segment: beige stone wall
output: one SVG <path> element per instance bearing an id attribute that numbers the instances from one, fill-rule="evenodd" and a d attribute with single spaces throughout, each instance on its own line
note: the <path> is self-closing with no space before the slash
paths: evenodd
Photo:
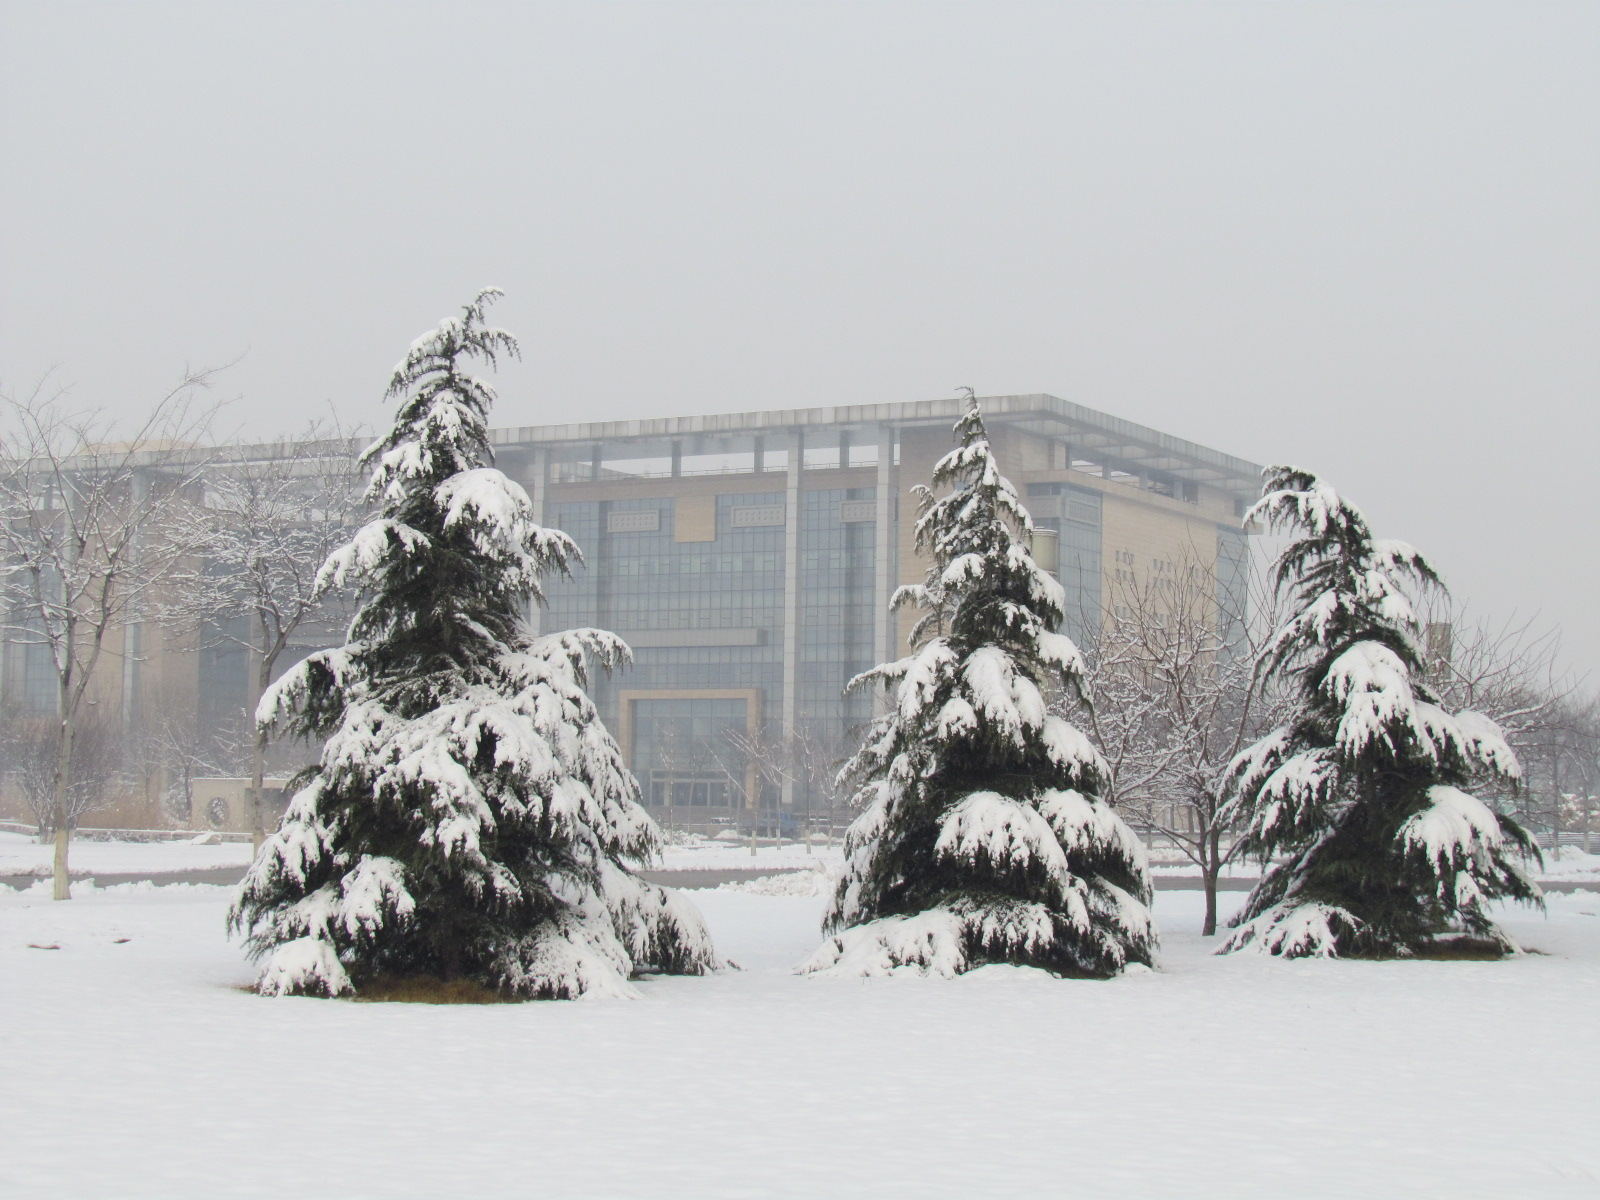
<path id="1" fill-rule="evenodd" d="M 902 430 L 898 476 L 900 487 L 900 518 L 898 526 L 899 543 L 897 549 L 897 585 L 923 582 L 929 563 L 915 548 L 915 529 L 918 513 L 918 502 L 910 491 L 913 486 L 928 484 L 935 463 L 952 447 L 950 432 L 942 427 Z M 904 607 L 895 616 L 895 633 L 892 651 L 897 657 L 907 651 L 907 639 L 920 611 Z"/>
<path id="2" fill-rule="evenodd" d="M 716 495 L 708 495 L 684 496 L 675 498 L 673 528 L 675 542 L 682 543 L 696 542 L 701 543 L 716 541 Z"/>
<path id="3" fill-rule="evenodd" d="M 223 832 L 251 832 L 252 808 L 250 801 L 250 779 L 241 777 L 204 777 L 192 780 L 193 811 L 185 825 L 196 830 L 217 830 Z M 268 818 L 271 822 L 280 806 L 280 798 L 287 789 L 288 778 L 268 776 L 262 780 Z"/>
<path id="4" fill-rule="evenodd" d="M 1141 495 L 1121 496 L 1107 488 L 1102 501 L 1102 606 L 1108 618 L 1114 616 L 1118 605 L 1133 607 L 1138 596 L 1161 603 L 1161 582 L 1178 580 L 1186 571 L 1197 570 L 1205 577 L 1215 576 L 1218 522 L 1203 515 L 1171 511 L 1167 506 L 1144 502 Z M 1215 605 L 1207 600 L 1210 591 L 1190 588 L 1174 588 L 1193 603 L 1206 602 L 1206 611 L 1190 614 L 1211 621 Z"/>

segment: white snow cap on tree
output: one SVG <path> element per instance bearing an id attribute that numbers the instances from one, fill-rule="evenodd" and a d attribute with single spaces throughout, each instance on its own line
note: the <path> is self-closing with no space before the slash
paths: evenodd
<path id="1" fill-rule="evenodd" d="M 1245 518 L 1288 531 L 1291 539 L 1277 561 L 1276 582 L 1291 611 L 1268 647 L 1261 666 L 1295 680 L 1301 695 L 1293 720 L 1244 751 L 1229 768 L 1231 796 L 1225 815 L 1240 822 L 1244 848 L 1270 866 L 1243 909 L 1224 951 L 1246 948 L 1280 956 L 1417 953 L 1442 936 L 1467 933 L 1512 948 L 1484 909 L 1494 899 L 1541 900 L 1521 865 L 1538 852 L 1515 821 L 1490 809 L 1467 790 L 1476 780 L 1516 786 L 1521 770 L 1498 728 L 1483 714 L 1443 710 L 1423 676 L 1420 629 L 1409 589 L 1439 585 L 1435 571 L 1412 546 L 1373 538 L 1361 513 L 1315 475 L 1292 467 L 1268 468 L 1262 497 Z"/>
<path id="2" fill-rule="evenodd" d="M 338 995 L 385 975 L 464 978 L 510 996 L 549 998 L 632 994 L 629 977 L 645 971 L 700 974 L 718 963 L 694 908 L 633 872 L 659 851 L 660 833 L 640 804 L 638 788 L 586 691 L 588 662 L 610 668 L 628 662 L 629 650 L 615 635 L 590 629 L 533 637 L 522 616 L 545 571 L 566 571 L 579 552 L 565 535 L 537 524 L 526 492 L 493 467 L 486 428 L 492 389 L 461 370 L 467 360 L 517 352 L 510 334 L 484 325 L 484 309 L 497 293 L 486 289 L 462 313 L 414 343 L 389 387 L 402 400 L 394 428 L 363 455 L 382 512 L 330 556 L 321 573 L 322 587 L 361 587 L 364 597 L 344 646 L 312 654 L 263 695 L 258 719 L 324 740 L 319 766 L 307 771 L 278 831 L 262 847 L 229 918 L 263 966 L 257 988 L 265 994 Z"/>
<path id="3" fill-rule="evenodd" d="M 900 588 L 892 603 L 921 607 L 908 657 L 864 673 L 851 686 L 885 686 L 892 701 L 839 776 L 865 806 L 846 837 L 846 869 L 825 921 L 832 936 L 802 969 L 834 975 L 880 974 L 905 969 L 952 976 L 991 962 L 1030 965 L 1068 976 L 1108 976 L 1131 962 L 1149 963 L 1154 941 L 1148 910 L 1149 880 L 1142 845 L 1098 795 L 1107 768 L 1082 732 L 1047 709 L 1050 692 L 1081 693 L 1083 658 L 1069 638 L 1057 632 L 1066 599 L 1059 583 L 1035 563 L 1028 548 L 1034 524 L 993 457 L 977 404 L 968 391 L 969 408 L 954 428 L 959 444 L 935 466 L 931 488 L 919 488 L 918 548 L 931 559 L 925 583 Z"/>

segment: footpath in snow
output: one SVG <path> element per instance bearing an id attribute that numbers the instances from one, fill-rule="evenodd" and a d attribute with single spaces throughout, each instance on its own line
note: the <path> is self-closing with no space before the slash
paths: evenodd
<path id="1" fill-rule="evenodd" d="M 0 894 L 1 1195 L 95 1197 L 758 1197 L 1556 1197 L 1600 1195 L 1599 1028 L 1590 1017 L 1600 986 L 1600 895 L 1552 896 L 1550 917 L 1510 914 L 1507 928 L 1541 953 L 1497 963 L 1277 962 L 1215 955 L 1198 935 L 1199 894 L 1160 892 L 1161 967 L 1105 983 L 1057 981 L 1034 971 L 990 967 L 958 980 L 825 980 L 790 973 L 817 946 L 822 880 L 808 874 L 695 892 L 721 949 L 744 968 L 705 979 L 647 979 L 640 1000 L 450 1007 L 259 998 L 245 990 L 253 973 L 221 931 L 229 889 L 201 885 L 81 887 L 73 903 L 51 903 L 46 884 Z"/>
<path id="2" fill-rule="evenodd" d="M 208 870 L 229 867 L 245 868 L 251 860 L 251 847 L 248 842 L 201 844 L 192 841 L 156 842 L 72 840 L 69 852 L 69 867 L 74 876 L 100 873 L 122 875 Z M 42 843 L 35 837 L 0 830 L 0 877 L 26 875 L 45 876 L 51 872 L 54 844 Z"/>

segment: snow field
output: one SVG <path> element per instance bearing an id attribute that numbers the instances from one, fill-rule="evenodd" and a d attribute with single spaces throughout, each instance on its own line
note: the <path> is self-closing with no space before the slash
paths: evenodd
<path id="1" fill-rule="evenodd" d="M 1552 896 L 1550 919 L 1508 912 L 1505 927 L 1544 954 L 1491 963 L 1278 962 L 1215 955 L 1198 935 L 1199 893 L 1161 892 L 1162 966 L 1104 983 L 1058 981 L 1031 971 L 991 966 L 954 981 L 902 977 L 867 981 L 795 977 L 790 969 L 817 947 L 821 896 L 763 895 L 748 886 L 694 893 L 721 950 L 745 968 L 713 977 L 645 980 L 642 1000 L 452 1007 L 259 998 L 242 990 L 254 972 L 220 933 L 230 889 L 206 886 L 83 888 L 71 904 L 52 904 L 46 886 L 0 894 L 1 1195 L 84 1197 L 789 1197 L 1187 1197 L 1592 1196 L 1600 1192 L 1593 999 L 1600 984 L 1600 895 Z"/>
<path id="2" fill-rule="evenodd" d="M 70 859 L 73 872 L 119 874 L 197 870 L 235 866 L 242 870 L 250 862 L 250 847 L 245 843 L 198 845 L 188 842 L 136 843 L 73 840 Z M 699 838 L 666 847 L 659 866 L 668 870 L 681 870 L 822 868 L 837 873 L 843 861 L 838 843 L 816 843 L 809 853 L 803 843 L 761 841 L 753 857 L 747 842 Z M 0 831 L 0 875 L 49 875 L 53 848 L 25 835 Z M 1545 869 L 1536 876 L 1541 879 L 1568 880 L 1600 879 L 1600 854 L 1585 854 L 1576 846 L 1566 846 L 1558 854 L 1545 851 Z M 1152 875 L 1192 875 L 1196 872 L 1191 863 L 1170 861 L 1152 863 Z M 1252 880 L 1259 872 L 1253 861 L 1231 864 L 1223 874 Z"/>
<path id="3" fill-rule="evenodd" d="M 804 843 L 793 841 L 774 844 L 769 839 L 760 839 L 753 856 L 748 842 L 706 838 L 692 838 L 684 843 L 666 845 L 659 865 L 666 870 L 779 869 L 814 867 L 818 865 L 837 873 L 843 862 L 839 841 L 813 843 L 809 851 Z"/>

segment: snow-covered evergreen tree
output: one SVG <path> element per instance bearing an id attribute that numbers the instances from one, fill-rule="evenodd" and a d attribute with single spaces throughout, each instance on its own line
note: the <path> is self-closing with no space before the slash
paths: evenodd
<path id="1" fill-rule="evenodd" d="M 1419 623 L 1406 589 L 1439 585 L 1437 574 L 1418 552 L 1402 542 L 1374 539 L 1363 516 L 1317 476 L 1282 465 L 1266 470 L 1262 497 L 1245 518 L 1291 534 L 1274 573 L 1290 614 L 1266 648 L 1261 669 L 1287 674 L 1299 690 L 1293 721 L 1248 748 L 1232 765 L 1229 816 L 1242 822 L 1243 848 L 1269 866 L 1241 912 L 1223 952 L 1245 948 L 1286 956 L 1394 956 L 1418 952 L 1445 934 L 1466 933 L 1515 949 L 1484 912 L 1489 901 L 1506 898 L 1541 904 L 1540 892 L 1519 867 L 1537 853 L 1523 829 L 1470 794 L 1475 778 L 1516 782 L 1520 767 L 1495 724 L 1480 713 L 1443 710 L 1423 678 Z"/>
<path id="2" fill-rule="evenodd" d="M 322 567 L 322 587 L 359 586 L 363 599 L 344 646 L 311 655 L 264 695 L 258 719 L 326 740 L 319 765 L 306 773 L 278 831 L 263 845 L 229 917 L 254 956 L 265 959 L 257 987 L 265 994 L 338 995 L 381 976 L 466 979 L 511 996 L 549 998 L 630 993 L 629 977 L 641 971 L 701 974 L 716 963 L 700 917 L 676 895 L 637 878 L 629 866 L 656 854 L 660 833 L 638 802 L 638 787 L 585 691 L 587 658 L 610 667 L 630 657 L 618 638 L 592 628 L 537 638 L 522 619 L 544 571 L 565 571 L 579 551 L 563 533 L 537 525 L 526 492 L 493 467 L 486 422 L 493 389 L 467 372 L 472 362 L 518 353 L 514 338 L 484 322 L 484 309 L 499 293 L 491 288 L 415 343 L 395 371 L 387 395 L 402 398 L 394 428 L 362 456 L 372 473 L 368 496 L 382 510 Z"/>
<path id="3" fill-rule="evenodd" d="M 866 672 L 851 685 L 888 687 L 891 704 L 840 776 L 865 805 L 846 836 L 846 869 L 824 924 L 832 936 L 802 969 L 833 974 L 879 974 L 905 966 L 949 977 L 993 962 L 1035 966 L 1064 976 L 1103 977 L 1151 958 L 1150 887 L 1142 845 L 1109 805 L 1096 797 L 1106 776 L 1103 760 L 1084 734 L 1046 705 L 1052 688 L 1082 693 L 1083 660 L 1075 643 L 1059 632 L 1065 593 L 1030 554 L 1032 521 L 994 460 L 977 403 L 955 425 L 959 446 L 940 460 L 921 496 L 915 543 L 932 561 L 925 584 L 902 587 L 892 601 L 925 610 L 911 634 L 912 655 Z"/>

